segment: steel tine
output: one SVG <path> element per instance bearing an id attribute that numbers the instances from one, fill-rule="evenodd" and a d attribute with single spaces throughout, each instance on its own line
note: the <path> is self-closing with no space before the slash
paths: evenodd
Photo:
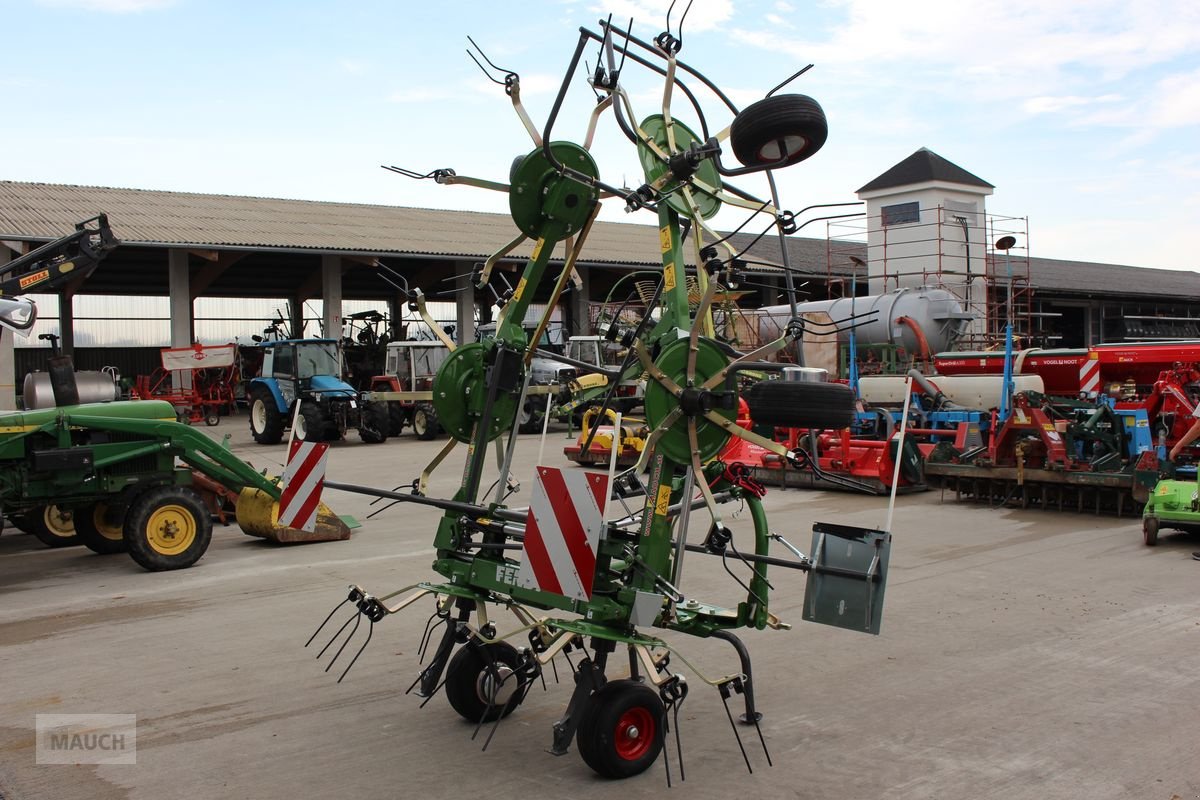
<path id="1" fill-rule="evenodd" d="M 316 630 L 304 646 L 306 648 L 310 645 L 315 638 L 324 627 L 328 623 L 341 607 L 351 601 L 347 598 L 337 605 L 330 613 Z"/>
<path id="2" fill-rule="evenodd" d="M 419 706 L 419 708 L 424 708 L 427 703 L 434 698 L 446 683 L 446 679 L 443 679 L 423 702 Z"/>
<path id="3" fill-rule="evenodd" d="M 368 633 L 366 640 L 357 652 L 346 668 L 338 678 L 337 683 L 341 683 L 368 645 L 373 635 L 374 622 L 372 621 L 369 626 Z"/>
<path id="4" fill-rule="evenodd" d="M 720 690 L 722 700 L 727 716 L 745 763 L 750 774 L 753 774 L 753 770 L 749 760 L 735 723 L 728 705 L 729 690 L 728 689 L 728 683 L 721 685 Z"/>
<path id="5" fill-rule="evenodd" d="M 322 650 L 318 654 L 315 658 L 319 660 L 328 649 L 352 621 L 360 615 L 356 609 L 353 617 L 347 619 Z"/>
<path id="6" fill-rule="evenodd" d="M 678 762 L 679 760 L 680 782 L 686 781 L 680 736 L 679 717 L 680 709 L 684 698 L 680 698 L 677 702 L 673 704 L 674 734 L 676 741 Z"/>
<path id="7" fill-rule="evenodd" d="M 773 767 L 773 763 L 765 741 L 765 739 L 759 722 L 757 714 L 752 720 L 759 738 L 769 766 Z"/>
<path id="8" fill-rule="evenodd" d="M 357 631 L 363 617 L 363 614 L 356 614 L 354 627 L 353 627 L 343 643 L 336 652 L 327 666 L 324 671 L 328 672 L 333 665 L 338 659 Z"/>

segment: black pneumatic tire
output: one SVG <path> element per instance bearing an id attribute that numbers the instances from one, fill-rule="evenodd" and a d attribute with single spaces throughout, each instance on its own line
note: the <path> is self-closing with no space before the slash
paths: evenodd
<path id="1" fill-rule="evenodd" d="M 1158 535 L 1160 526 L 1158 518 L 1154 517 L 1145 517 L 1143 520 L 1143 541 L 1146 546 L 1156 546 L 1158 539 Z"/>
<path id="2" fill-rule="evenodd" d="M 402 433 L 407 420 L 407 415 L 403 404 L 398 401 L 389 401 L 387 404 L 388 408 L 389 422 L 389 436 L 398 436 Z"/>
<path id="3" fill-rule="evenodd" d="M 295 431 L 296 437 L 302 441 L 319 442 L 324 441 L 326 432 L 327 421 L 318 403 L 301 403 L 299 418 L 299 429 Z"/>
<path id="4" fill-rule="evenodd" d="M 752 420 L 755 424 L 798 428 L 840 430 L 850 425 L 854 417 L 854 393 L 847 385 L 836 383 L 813 383 L 770 380 L 757 382 L 743 395 L 750 407 Z"/>
<path id="5" fill-rule="evenodd" d="M 414 432 L 418 439 L 426 441 L 436 438 L 440 428 L 437 412 L 431 403 L 419 403 L 413 411 L 412 425 Z"/>
<path id="6" fill-rule="evenodd" d="M 211 540 L 212 528 L 211 516 L 200 497 L 191 489 L 175 486 L 159 486 L 148 490 L 132 503 L 127 512 L 124 528 L 124 536 L 131 558 L 148 571 L 163 571 L 190 567 L 204 554 Z"/>
<path id="7" fill-rule="evenodd" d="M 101 502 L 88 506 L 77 508 L 74 513 L 75 531 L 80 541 L 89 549 L 98 554 L 105 555 L 120 553 L 128 550 L 123 535 L 123 521 L 116 518 L 108 504 Z"/>
<path id="8" fill-rule="evenodd" d="M 544 409 L 544 404 L 527 400 L 525 406 L 517 411 L 517 423 L 519 434 L 541 433 L 545 414 Z"/>
<path id="9" fill-rule="evenodd" d="M 827 138 L 828 128 L 826 117 L 820 105 L 809 96 L 797 94 L 786 94 L 769 97 L 752 104 L 741 111 L 733 121 L 730 131 L 730 143 L 736 157 L 745 166 L 788 166 L 807 159 L 821 149 Z"/>
<path id="10" fill-rule="evenodd" d="M 260 386 L 256 386 L 251 391 L 250 397 L 249 422 L 252 434 L 256 443 L 263 444 L 276 444 L 281 441 L 284 427 L 283 419 L 269 390 Z"/>
<path id="11" fill-rule="evenodd" d="M 81 544 L 75 530 L 73 511 L 51 504 L 33 510 L 24 515 L 22 528 L 32 534 L 41 542 L 48 547 L 54 548 L 72 546 Z"/>
<path id="12" fill-rule="evenodd" d="M 391 423 L 388 405 L 384 402 L 377 401 L 364 404 L 361 413 L 361 426 L 359 430 L 360 437 L 364 443 L 375 444 L 386 441 Z"/>
<path id="13" fill-rule="evenodd" d="M 618 779 L 631 777 L 645 771 L 654 763 L 663 748 L 665 725 L 665 708 L 657 692 L 641 682 L 625 679 L 609 682 L 587 699 L 576 737 L 577 748 L 586 764 L 603 777 Z"/>
<path id="14" fill-rule="evenodd" d="M 447 665 L 445 684 L 446 697 L 452 707 L 458 714 L 471 723 L 491 722 L 509 715 L 524 700 L 524 693 L 517 684 L 517 678 L 512 675 L 519 663 L 519 656 L 515 648 L 505 642 L 497 642 L 489 644 L 482 644 L 477 647 L 469 645 L 460 648 Z M 489 671 L 485 653 L 490 654 L 502 682 L 499 687 L 499 693 L 492 695 L 491 683 L 495 678 L 496 673 Z M 509 703 L 503 693 L 518 691 Z M 492 698 L 505 700 L 495 703 L 489 703 Z"/>

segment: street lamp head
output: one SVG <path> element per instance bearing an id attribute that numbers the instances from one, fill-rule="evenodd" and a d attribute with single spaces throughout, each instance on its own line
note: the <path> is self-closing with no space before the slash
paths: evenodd
<path id="1" fill-rule="evenodd" d="M 997 250 L 1007 251 L 1016 244 L 1016 238 L 1011 235 L 1006 235 L 997 240 L 994 245 Z"/>

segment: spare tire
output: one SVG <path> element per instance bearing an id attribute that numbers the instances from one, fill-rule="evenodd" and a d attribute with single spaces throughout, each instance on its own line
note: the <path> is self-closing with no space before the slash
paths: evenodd
<path id="1" fill-rule="evenodd" d="M 762 424 L 779 427 L 839 430 L 849 426 L 853 420 L 855 411 L 853 391 L 846 384 L 797 382 L 781 380 L 766 380 L 753 385 L 743 396 L 750 407 L 751 418 L 756 425 Z"/>
<path id="2" fill-rule="evenodd" d="M 744 165 L 749 167 L 762 166 L 784 167 L 807 159 L 821 149 L 827 139 L 828 127 L 823 108 L 813 99 L 805 95 L 788 94 L 769 97 L 752 104 L 741 111 L 733 121 L 730 131 L 730 143 L 736 157 Z"/>

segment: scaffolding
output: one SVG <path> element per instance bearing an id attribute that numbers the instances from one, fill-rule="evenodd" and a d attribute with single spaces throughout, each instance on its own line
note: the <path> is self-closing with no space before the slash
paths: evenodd
<path id="1" fill-rule="evenodd" d="M 853 287 L 857 294 L 881 294 L 905 287 L 939 288 L 951 293 L 975 320 L 957 346 L 963 349 L 982 350 L 1002 348 L 1010 312 L 1015 337 L 1019 344 L 1035 341 L 1041 329 L 1034 311 L 1030 280 L 1028 218 L 999 216 L 940 205 L 922 209 L 913 208 L 907 217 L 879 215 L 827 222 L 826 265 L 830 297 L 849 296 Z M 1009 235 L 1016 241 L 1007 251 L 997 251 L 995 244 Z"/>

